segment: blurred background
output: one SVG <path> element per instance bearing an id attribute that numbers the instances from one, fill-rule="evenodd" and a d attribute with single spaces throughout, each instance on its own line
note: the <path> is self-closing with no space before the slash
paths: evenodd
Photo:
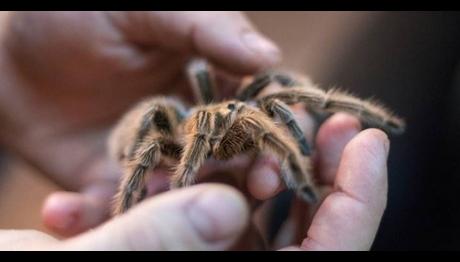
<path id="1" fill-rule="evenodd" d="M 284 52 L 283 67 L 295 69 L 311 76 L 313 81 L 324 87 L 343 87 L 362 97 L 376 97 L 406 119 L 408 123 L 408 130 L 403 136 L 393 138 L 389 163 L 389 192 L 388 205 L 378 234 L 373 247 L 374 250 L 439 249 L 460 249 L 460 215 L 460 155 L 456 152 L 460 145 L 460 69 L 459 65 L 460 51 L 460 13 L 452 12 L 247 12 L 249 16 L 259 29 L 279 44 Z M 33 228 L 45 231 L 40 220 L 40 208 L 45 196 L 58 187 L 21 161 L 3 152 L 0 161 L 0 228 Z"/>

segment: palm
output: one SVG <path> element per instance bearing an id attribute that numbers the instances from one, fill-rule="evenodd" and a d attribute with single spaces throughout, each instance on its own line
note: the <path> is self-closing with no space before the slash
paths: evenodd
<path id="1" fill-rule="evenodd" d="M 8 119 L 2 133 L 5 143 L 20 153 L 32 163 L 66 189 L 83 192 L 83 195 L 72 193 L 56 193 L 49 198 L 44 211 L 45 223 L 60 233 L 74 234 L 98 224 L 107 217 L 110 198 L 114 193 L 120 172 L 105 158 L 105 138 L 109 127 L 118 116 L 142 96 L 158 93 L 172 93 L 190 98 L 184 91 L 182 75 L 185 61 L 190 55 L 198 52 L 225 67 L 235 65 L 238 70 L 247 72 L 271 63 L 258 54 L 251 54 L 243 49 L 238 56 L 235 46 L 226 45 L 234 39 L 222 39 L 204 28 L 200 36 L 190 41 L 186 32 L 153 35 L 144 39 L 148 30 L 141 30 L 138 26 L 149 22 L 161 24 L 171 18 L 178 28 L 195 24 L 196 32 L 200 32 L 199 28 L 210 23 L 201 18 L 227 23 L 230 31 L 237 24 L 243 31 L 251 27 L 241 14 L 235 13 L 197 16 L 189 13 L 172 13 L 167 15 L 152 12 L 126 13 L 91 12 L 27 12 L 13 14 L 5 36 L 7 49 L 6 58 L 11 73 L 15 75 L 15 85 L 8 90 L 8 100 L 1 101 Z M 80 217 L 78 225 L 68 225 L 69 218 Z M 170 43 L 191 44 L 194 48 L 185 46 L 171 47 Z M 163 26 L 163 31 L 172 30 L 170 26 Z M 165 38 L 177 37 L 164 43 Z M 247 61 L 241 65 L 243 55 Z M 22 141 L 16 140 L 19 135 Z"/>
<path id="2" fill-rule="evenodd" d="M 11 30 L 11 34 L 8 38 L 13 58 L 22 68 L 27 70 L 24 75 L 33 82 L 33 86 L 28 86 L 41 95 L 36 99 L 44 105 L 58 109 L 62 123 L 76 123 L 84 125 L 105 120 L 118 114 L 134 101 L 147 94 L 166 90 L 170 90 L 174 78 L 178 76 L 183 65 L 184 57 L 163 49 L 153 48 L 144 48 L 127 40 L 124 34 L 108 19 L 108 15 L 102 12 L 73 12 L 69 13 L 53 12 L 45 15 L 38 13 L 28 13 L 16 15 L 13 20 L 13 28 L 20 28 L 22 23 L 27 23 L 27 31 Z M 35 34 L 44 36 L 35 38 Z"/>

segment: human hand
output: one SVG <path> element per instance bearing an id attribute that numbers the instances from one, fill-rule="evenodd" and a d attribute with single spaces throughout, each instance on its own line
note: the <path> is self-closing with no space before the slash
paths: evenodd
<path id="1" fill-rule="evenodd" d="M 386 163 L 389 149 L 389 142 L 387 136 L 382 131 L 375 129 L 368 129 L 360 132 L 360 123 L 355 117 L 340 113 L 329 118 L 319 129 L 316 141 L 316 148 L 317 152 L 314 157 L 315 175 L 317 182 L 323 187 L 324 197 L 316 207 L 308 206 L 297 199 L 292 206 L 288 220 L 281 229 L 272 248 L 280 248 L 284 250 L 369 250 L 373 242 L 386 206 L 387 196 L 387 167 Z M 276 181 L 275 176 L 272 176 L 272 187 L 265 187 L 265 192 L 262 198 L 270 198 L 280 190 L 281 181 Z"/>
<path id="2" fill-rule="evenodd" d="M 25 14 L 10 17 L 11 21 L 23 21 L 38 28 L 28 31 L 13 23 L 8 28 L 16 28 L 11 32 L 6 29 L 8 52 L 1 63 L 3 71 L 16 77 L 1 87 L 2 96 L 2 118 L 6 118 L 7 128 L 1 129 L 3 141 L 19 152 L 65 187 L 82 193 L 57 193 L 51 196 L 45 204 L 44 217 L 48 226 L 62 234 L 72 235 L 97 225 L 107 218 L 108 204 L 116 186 L 119 174 L 106 159 L 103 151 L 106 129 L 101 123 L 109 122 L 140 96 L 165 90 L 148 90 L 153 86 L 177 87 L 177 91 L 182 91 L 181 79 L 175 79 L 183 67 L 183 63 L 192 51 L 165 47 L 158 43 L 141 43 L 139 49 L 137 37 L 132 40 L 121 39 L 112 34 L 106 35 L 95 24 L 108 25 L 99 12 L 85 13 L 84 23 L 74 14 L 65 16 L 48 13 L 49 19 L 44 23 L 32 12 L 32 19 Z M 208 46 L 211 42 L 217 45 L 202 49 L 202 53 L 226 70 L 240 68 L 249 72 L 273 63 L 260 54 L 254 55 L 255 66 L 238 65 L 238 61 L 248 61 L 248 53 L 238 56 L 233 52 L 237 49 L 227 47 L 227 39 L 222 42 L 205 41 Z M 260 199 L 267 199 L 283 189 L 276 172 L 264 173 L 266 167 L 250 173 L 248 187 L 252 195 Z M 329 170 L 337 169 L 341 148 L 336 147 L 341 143 L 330 143 L 323 148 L 318 144 L 319 166 L 330 166 Z M 334 132 L 328 134 L 331 119 L 321 129 L 320 133 L 326 133 L 329 141 L 333 141 Z M 372 209 L 373 227 L 376 231 L 381 214 Z M 335 173 L 320 168 L 318 174 L 320 178 L 334 177 Z M 84 25 L 80 30 L 62 30 L 51 25 L 69 24 L 74 29 Z M 235 40 L 240 38 L 223 31 L 210 33 Z M 370 230 L 359 230 L 372 239 L 375 234 Z M 384 193 L 371 199 L 385 199 Z M 358 241 L 357 245 L 366 242 L 369 247 L 372 241 Z M 345 128 L 334 134 L 339 135 L 347 132 Z M 332 180 L 325 179 L 325 184 L 332 185 Z M 92 37 L 81 37 L 89 32 Z M 172 59 L 171 67 L 165 65 Z M 71 152 L 72 162 L 68 161 Z M 36 39 L 37 35 L 46 37 Z M 31 45 L 23 47 L 21 43 Z M 143 60 L 138 57 L 150 57 Z M 182 59 L 175 60 L 176 55 Z M 89 45 L 84 41 L 89 39 Z"/>
<path id="3" fill-rule="evenodd" d="M 91 231 L 64 241 L 58 241 L 46 235 L 35 232 L 5 231 L 0 233 L 0 249 L 10 249 L 109 250 L 218 250 L 231 248 L 248 226 L 250 212 L 246 200 L 239 192 L 225 185 L 202 184 L 190 188 L 171 191 L 143 201 L 124 214 Z M 327 121 L 321 128 L 318 134 L 318 155 L 317 160 L 321 183 L 332 187 L 315 212 L 312 223 L 303 216 L 291 216 L 291 227 L 285 228 L 281 234 L 294 235 L 300 234 L 302 240 L 293 246 L 290 242 L 296 238 L 282 237 L 291 246 L 283 246 L 283 250 L 369 250 L 378 228 L 386 203 L 387 184 L 386 169 L 386 161 L 388 150 L 388 141 L 384 133 L 375 129 L 366 130 L 359 133 L 359 123 L 352 117 L 338 113 Z M 268 178 L 264 191 L 251 192 L 263 199 L 276 194 L 282 187 L 278 176 L 274 173 L 267 172 Z M 251 172 L 252 180 L 262 179 L 261 173 Z M 309 229 L 304 231 L 300 228 Z"/>
<path id="4" fill-rule="evenodd" d="M 232 73 L 249 74 L 275 64 L 279 59 L 279 52 L 272 43 L 261 36 L 240 12 L 26 12 L 1 14 L 1 32 L 0 67 L 4 73 L 0 90 L 0 117 L 2 124 L 0 131 L 1 142 L 18 153 L 64 188 L 79 193 L 59 192 L 50 195 L 44 204 L 43 215 L 45 224 L 54 231 L 63 235 L 73 235 L 94 227 L 108 218 L 110 202 L 118 183 L 119 171 L 105 156 L 105 140 L 109 125 L 134 102 L 147 95 L 161 93 L 188 96 L 182 77 L 185 60 L 195 55 L 204 56 L 223 71 Z"/>
<path id="5" fill-rule="evenodd" d="M 251 162 L 244 156 L 233 159 L 226 163 L 208 164 L 201 173 L 202 177 L 213 177 L 211 181 L 219 181 L 232 185 L 242 192 L 249 204 L 251 216 L 250 226 L 234 247 L 240 250 L 254 249 L 309 250 L 369 250 L 373 242 L 386 206 L 387 196 L 387 159 L 389 148 L 389 141 L 385 133 L 377 129 L 369 129 L 362 131 L 360 123 L 355 117 L 342 113 L 336 113 L 320 126 L 315 141 L 316 152 L 312 158 L 315 169 L 313 173 L 322 193 L 322 198 L 317 205 L 309 205 L 299 199 L 295 198 L 288 218 L 278 233 L 273 243 L 267 243 L 270 214 L 279 214 L 269 209 L 274 208 L 269 200 L 285 189 L 276 160 L 270 157 L 260 157 Z M 296 113 L 310 141 L 312 141 L 309 117 L 302 111 L 297 110 Z"/>
<path id="6" fill-rule="evenodd" d="M 34 231 L 0 230 L 0 250 L 224 250 L 231 247 L 246 227 L 249 219 L 249 211 L 245 200 L 240 193 L 230 187 L 219 184 L 206 184 L 168 192 L 153 198 L 148 199 L 131 209 L 126 213 L 107 222 L 103 225 L 80 235 L 63 241 L 59 241 L 45 234 Z"/>

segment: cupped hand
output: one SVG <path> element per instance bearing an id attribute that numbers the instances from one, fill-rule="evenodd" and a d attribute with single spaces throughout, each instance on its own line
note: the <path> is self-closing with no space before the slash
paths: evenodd
<path id="1" fill-rule="evenodd" d="M 106 136 L 110 126 L 127 108 L 144 96 L 154 94 L 170 94 L 190 98 L 190 94 L 184 86 L 183 72 L 185 62 L 193 56 L 204 56 L 222 71 L 231 74 L 250 74 L 276 64 L 280 55 L 276 46 L 260 34 L 240 12 L 15 12 L 0 14 L 1 31 L 0 68 L 3 73 L 0 90 L 0 142 L 24 158 L 68 191 L 51 194 L 44 204 L 43 213 L 44 222 L 49 228 L 62 235 L 73 235 L 96 226 L 108 218 L 110 201 L 115 192 L 120 174 L 118 169 L 106 158 L 105 147 Z"/>
<path id="2" fill-rule="evenodd" d="M 387 172 L 387 159 L 389 151 L 389 141 L 385 133 L 377 129 L 368 129 L 360 132 L 360 123 L 356 118 L 339 112 L 327 120 L 319 129 L 316 140 L 316 153 L 313 158 L 315 167 L 315 177 L 323 192 L 323 199 L 315 206 L 309 206 L 297 199 L 293 203 L 288 219 L 281 228 L 276 238 L 272 248 L 278 248 L 282 250 L 369 250 L 373 242 L 386 206 L 388 189 Z M 274 171 L 265 173 L 265 175 L 270 174 L 273 186 L 265 188 L 259 198 L 264 199 L 271 198 L 281 190 L 281 181 Z M 259 174 L 256 180 L 262 179 L 262 174 Z"/>
<path id="3" fill-rule="evenodd" d="M 129 106 L 143 96 L 161 93 L 188 96 L 182 77 L 185 60 L 195 55 L 205 56 L 226 72 L 248 74 L 275 64 L 279 56 L 277 49 L 268 40 L 264 40 L 240 13 L 136 12 L 117 13 L 99 12 L 57 12 L 41 13 L 29 12 L 25 13 L 3 13 L 1 21 L 5 26 L 1 32 L 0 66 L 5 75 L 0 88 L 0 118 L 4 124 L 0 130 L 1 141 L 51 177 L 66 189 L 79 193 L 61 192 L 52 194 L 44 204 L 43 214 L 46 225 L 59 234 L 73 235 L 95 227 L 108 218 L 110 200 L 118 184 L 119 171 L 105 156 L 105 140 L 109 125 Z M 382 132 L 374 129 L 361 132 L 357 119 L 337 113 L 321 127 L 317 137 L 315 162 L 318 169 L 315 175 L 328 193 L 315 211 L 312 221 L 308 220 L 294 209 L 290 218 L 294 226 L 283 228 L 281 235 L 301 235 L 301 242 L 279 241 L 282 248 L 285 243 L 296 244 L 286 249 L 368 249 L 372 243 L 385 207 L 387 190 L 386 161 L 388 140 Z M 44 241 L 57 248 L 140 249 L 207 249 L 199 242 L 191 241 L 186 234 L 169 234 L 178 228 L 193 234 L 192 227 L 180 226 L 189 223 L 179 216 L 182 205 L 209 184 L 186 190 L 166 193 L 153 199 L 148 199 L 130 212 L 94 230 L 61 243 L 44 236 Z M 218 249 L 228 248 L 248 224 L 247 207 L 236 191 L 221 186 L 210 190 L 217 195 L 228 195 L 221 208 L 215 208 L 208 212 L 219 215 L 215 221 L 226 221 L 225 217 L 233 218 L 234 213 L 240 217 L 227 224 L 231 229 L 226 243 L 212 247 Z M 247 179 L 247 192 L 257 199 L 266 200 L 283 190 L 276 165 L 267 164 L 266 159 L 253 164 Z M 164 213 L 171 221 L 163 217 L 155 218 L 158 213 Z M 236 205 L 238 210 L 227 209 L 228 205 Z M 158 208 L 168 208 L 169 212 L 158 212 Z M 217 222 L 214 232 L 221 230 Z M 94 243 L 107 243 L 103 247 Z"/>
<path id="4" fill-rule="evenodd" d="M 170 191 L 145 200 L 134 207 L 124 214 L 109 221 L 95 229 L 63 241 L 59 241 L 47 235 L 32 231 L 0 231 L 0 249 L 13 250 L 148 250 L 224 250 L 232 248 L 247 230 L 250 223 L 250 207 L 245 197 L 238 191 L 222 184 L 207 183 L 187 188 Z M 379 130 L 371 129 L 359 132 L 359 123 L 352 117 L 337 113 L 320 128 L 317 141 L 318 155 L 316 159 L 318 166 L 318 179 L 321 184 L 331 187 L 315 211 L 312 222 L 299 214 L 301 210 L 293 210 L 291 226 L 283 229 L 284 239 L 281 250 L 367 250 L 371 247 L 386 205 L 387 184 L 386 161 L 389 147 L 386 135 Z M 269 175 L 272 183 L 267 183 L 264 192 L 258 194 L 259 198 L 269 198 L 279 192 L 281 183 L 276 173 Z M 289 235 L 301 235 L 300 241 L 292 244 Z M 261 173 L 252 172 L 253 179 L 260 179 Z"/>

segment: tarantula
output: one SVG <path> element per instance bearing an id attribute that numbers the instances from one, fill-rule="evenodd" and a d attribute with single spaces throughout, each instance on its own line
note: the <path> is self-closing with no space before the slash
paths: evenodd
<path id="1" fill-rule="evenodd" d="M 333 113 L 343 111 L 358 117 L 368 127 L 379 128 L 390 134 L 401 134 L 404 130 L 405 122 L 376 103 L 362 100 L 343 92 L 334 89 L 325 91 L 300 78 L 293 77 L 289 74 L 270 70 L 255 76 L 250 84 L 242 87 L 234 99 L 221 102 L 213 102 L 214 80 L 210 66 L 203 60 L 196 60 L 188 66 L 188 76 L 201 105 L 188 109 L 177 99 L 170 97 L 153 97 L 145 99 L 132 108 L 119 122 L 113 130 L 109 139 L 109 149 L 111 156 L 120 163 L 124 171 L 119 190 L 114 202 L 114 215 L 121 214 L 145 197 L 146 171 L 153 169 L 163 160 L 168 161 L 173 160 L 177 165 L 175 172 L 171 179 L 171 188 L 191 186 L 195 181 L 195 174 L 207 158 L 212 157 L 219 160 L 227 160 L 238 154 L 250 151 L 268 151 L 274 153 L 280 161 L 282 178 L 288 189 L 294 190 L 300 198 L 308 202 L 315 202 L 318 198 L 318 192 L 311 175 L 311 166 L 309 160 L 311 149 L 289 105 L 303 103 L 310 112 L 323 112 Z M 280 91 L 260 97 L 259 93 L 273 82 L 284 88 Z"/>

